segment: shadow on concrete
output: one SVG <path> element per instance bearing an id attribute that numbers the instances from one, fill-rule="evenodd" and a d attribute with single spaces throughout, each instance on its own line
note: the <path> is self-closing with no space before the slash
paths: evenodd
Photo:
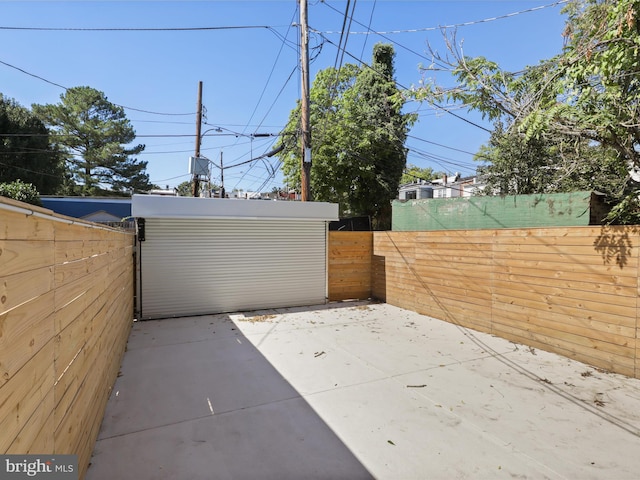
<path id="1" fill-rule="evenodd" d="M 109 400 L 87 479 L 305 479 L 349 479 L 372 478 L 371 474 L 301 396 L 272 366 L 241 332 L 227 314 L 140 322 L 134 325 L 119 377 Z"/>

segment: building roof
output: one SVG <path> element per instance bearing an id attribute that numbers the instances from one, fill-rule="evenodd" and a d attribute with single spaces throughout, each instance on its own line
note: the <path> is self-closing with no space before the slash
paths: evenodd
<path id="1" fill-rule="evenodd" d="M 177 197 L 146 195 L 132 195 L 132 213 L 133 217 L 156 218 L 166 218 L 253 219 L 268 219 L 272 220 L 289 219 L 333 221 L 338 219 L 338 204 L 319 202 L 273 201 L 254 201 L 234 199 L 205 198 L 195 197 Z"/>
<path id="2" fill-rule="evenodd" d="M 62 215 L 78 218 L 84 218 L 102 211 L 120 219 L 131 216 L 131 198 L 91 197 L 52 197 L 42 196 L 41 200 L 44 207 Z"/>

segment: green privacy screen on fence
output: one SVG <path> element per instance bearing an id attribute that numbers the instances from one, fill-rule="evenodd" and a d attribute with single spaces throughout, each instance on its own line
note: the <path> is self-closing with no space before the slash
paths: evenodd
<path id="1" fill-rule="evenodd" d="M 607 211 L 601 196 L 588 192 L 581 192 L 508 196 L 480 196 L 400 201 L 395 199 L 392 204 L 392 231 L 422 231 L 433 230 L 480 229 L 563 226 L 583 226 L 600 224 Z"/>

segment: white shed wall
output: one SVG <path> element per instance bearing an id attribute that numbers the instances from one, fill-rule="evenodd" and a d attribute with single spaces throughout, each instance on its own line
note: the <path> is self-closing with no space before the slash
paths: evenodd
<path id="1" fill-rule="evenodd" d="M 226 212 L 217 212 L 217 216 L 199 214 L 197 208 L 187 213 L 186 218 L 179 217 L 180 211 L 174 204 L 162 202 L 163 212 L 158 212 L 147 205 L 137 208 L 134 197 L 133 209 L 135 217 L 145 217 L 145 241 L 139 243 L 140 271 L 139 305 L 141 318 L 158 318 L 305 305 L 320 304 L 326 302 L 326 249 L 327 227 L 325 218 L 334 206 L 306 209 L 275 206 L 280 202 L 201 199 L 188 199 L 200 202 L 216 202 L 216 206 L 231 205 Z M 265 218 L 240 216 L 250 204 L 274 206 L 260 212 Z M 193 202 L 181 202 L 183 205 L 197 205 Z M 293 214 L 307 217 L 296 219 Z M 235 203 L 244 204 L 235 209 Z M 167 214 L 171 218 L 159 218 Z M 337 204 L 335 210 L 337 220 Z"/>

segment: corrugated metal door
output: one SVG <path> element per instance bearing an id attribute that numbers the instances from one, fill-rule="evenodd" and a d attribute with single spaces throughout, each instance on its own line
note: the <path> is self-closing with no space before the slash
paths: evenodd
<path id="1" fill-rule="evenodd" d="M 159 318 L 324 303 L 326 298 L 326 225 L 324 221 L 239 219 L 235 220 L 203 219 L 169 219 L 147 218 L 145 229 L 145 241 L 140 243 L 140 264 L 141 270 L 140 301 L 142 318 Z"/>

